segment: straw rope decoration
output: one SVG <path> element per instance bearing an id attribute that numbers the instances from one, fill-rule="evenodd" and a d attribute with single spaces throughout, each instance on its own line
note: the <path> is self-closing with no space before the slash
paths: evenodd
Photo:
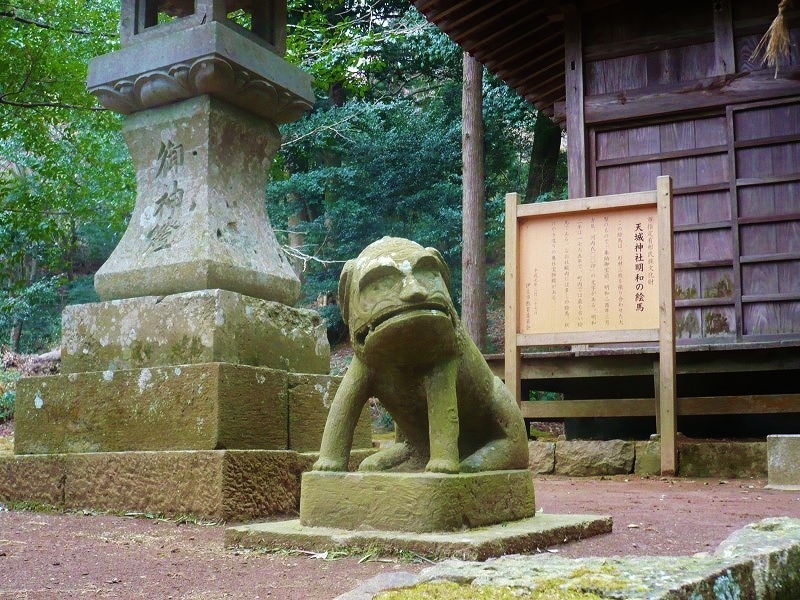
<path id="1" fill-rule="evenodd" d="M 777 78 L 778 72 L 778 65 L 780 57 L 789 57 L 791 49 L 791 40 L 788 26 L 784 17 L 784 14 L 792 4 L 792 0 L 781 0 L 778 7 L 778 14 L 756 47 L 751 55 L 751 60 L 757 60 L 761 54 L 761 65 L 775 66 L 775 78 Z"/>

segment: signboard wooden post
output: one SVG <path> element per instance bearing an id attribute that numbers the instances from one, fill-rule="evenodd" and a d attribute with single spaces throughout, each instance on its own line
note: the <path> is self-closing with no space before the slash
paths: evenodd
<path id="1" fill-rule="evenodd" d="M 661 469 L 663 474 L 674 474 L 676 470 L 675 355 L 675 335 L 673 289 L 672 185 L 670 176 L 660 176 L 653 191 L 520 205 L 518 193 L 506 195 L 506 231 L 505 382 L 521 406 L 520 348 L 541 345 L 659 341 L 658 422 L 661 439 Z"/>

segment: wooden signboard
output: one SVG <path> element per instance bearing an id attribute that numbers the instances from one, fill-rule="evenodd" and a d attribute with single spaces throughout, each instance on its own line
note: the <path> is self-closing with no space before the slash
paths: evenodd
<path id="1" fill-rule="evenodd" d="M 672 189 L 670 176 L 657 177 L 656 189 L 651 191 L 520 205 L 518 193 L 506 196 L 506 239 L 505 380 L 521 407 L 520 348 L 541 345 L 659 341 L 659 381 L 657 414 L 661 437 L 662 473 L 674 473 L 676 468 L 675 435 L 675 339 L 673 299 L 673 248 L 671 203 Z"/>

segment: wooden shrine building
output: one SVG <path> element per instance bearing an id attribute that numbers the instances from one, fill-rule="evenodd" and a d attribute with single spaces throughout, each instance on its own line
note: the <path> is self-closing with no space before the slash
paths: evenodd
<path id="1" fill-rule="evenodd" d="M 664 3 L 605 0 L 413 0 L 414 6 L 454 41 L 566 130 L 570 198 L 651 190 L 659 174 L 673 177 L 674 291 L 677 344 L 677 430 L 693 437 L 759 437 L 772 433 L 800 433 L 800 7 L 775 0 L 680 0 Z M 532 420 L 567 419 L 569 437 L 641 436 L 655 431 L 654 384 L 655 346 L 560 347 L 522 355 L 523 390 L 556 391 L 572 402 L 525 402 L 524 415 Z M 774 65 L 763 62 L 763 53 L 753 54 L 774 21 L 788 35 Z M 497 374 L 503 374 L 502 357 L 489 357 Z"/>

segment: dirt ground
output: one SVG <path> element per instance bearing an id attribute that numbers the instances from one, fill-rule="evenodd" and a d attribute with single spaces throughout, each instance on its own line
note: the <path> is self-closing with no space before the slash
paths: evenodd
<path id="1" fill-rule="evenodd" d="M 429 564 L 421 560 L 359 556 L 322 558 L 300 553 L 262 553 L 228 550 L 223 547 L 224 525 L 183 524 L 139 517 L 123 517 L 81 513 L 57 514 L 0 510 L 0 600 L 41 600 L 53 598 L 244 599 L 274 598 L 283 600 L 332 599 L 378 573 L 389 571 L 418 571 Z M 535 477 L 537 507 L 548 513 L 611 514 L 615 523 L 612 533 L 560 546 L 540 549 L 570 557 L 624 555 L 673 555 L 710 551 L 734 530 L 765 517 L 785 515 L 800 518 L 800 493 L 764 489 L 765 480 L 705 480 L 674 478 L 641 478 L 632 477 L 578 478 Z"/>

